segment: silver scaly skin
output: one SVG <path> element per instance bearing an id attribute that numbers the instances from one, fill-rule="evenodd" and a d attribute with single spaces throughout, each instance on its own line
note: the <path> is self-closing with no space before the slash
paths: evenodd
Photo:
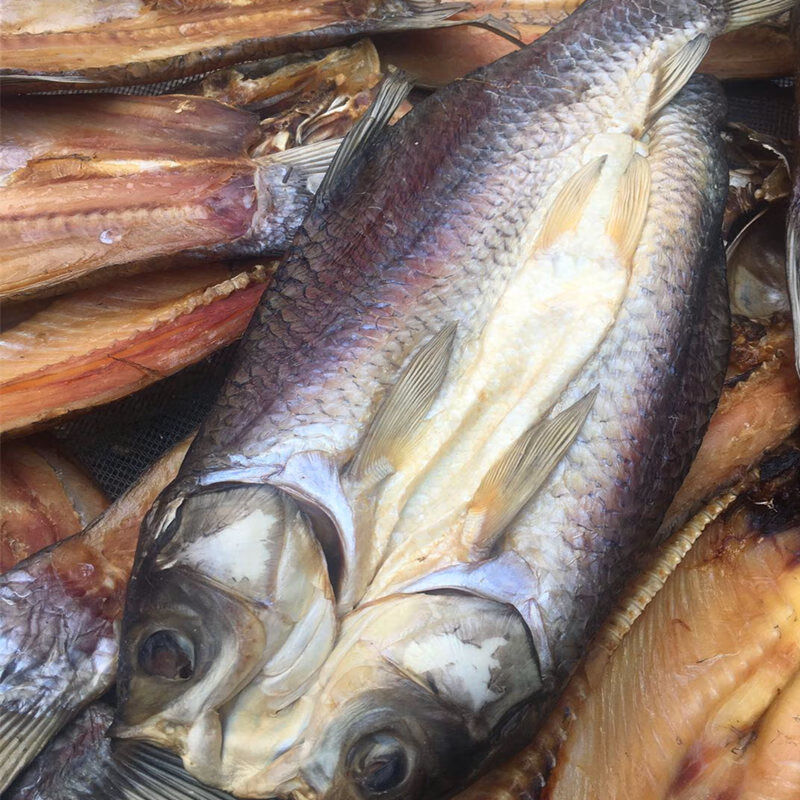
<path id="1" fill-rule="evenodd" d="M 191 774 L 212 785 L 247 797 L 348 798 L 431 798 L 486 765 L 543 708 L 639 551 L 648 544 L 694 453 L 719 391 L 726 360 L 727 330 L 719 232 L 726 182 L 717 130 L 722 112 L 716 90 L 701 80 L 670 106 L 715 35 L 786 7 L 786 2 L 644 2 L 591 0 L 541 40 L 436 93 L 372 142 L 323 189 L 251 326 L 220 400 L 199 434 L 175 483 L 161 496 L 145 523 L 124 621 L 117 736 L 161 745 L 180 755 Z"/>

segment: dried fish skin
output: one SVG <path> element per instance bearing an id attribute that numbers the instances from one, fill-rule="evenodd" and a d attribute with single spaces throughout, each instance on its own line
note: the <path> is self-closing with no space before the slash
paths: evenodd
<path id="1" fill-rule="evenodd" d="M 117 0 L 112 3 L 92 4 L 70 3 L 73 12 L 49 17 L 50 5 L 37 4 L 34 16 L 23 4 L 13 4 L 11 15 L 4 20 L 0 42 L 3 55 L 0 76 L 8 87 L 16 91 L 148 84 L 205 73 L 213 69 L 285 53 L 327 47 L 349 39 L 386 30 L 435 27 L 465 5 L 409 0 L 334 0 L 293 1 L 290 14 L 281 0 L 210 0 L 206 3 Z"/>
<path id="2" fill-rule="evenodd" d="M 0 457 L 0 574 L 14 567 L 18 562 L 51 545 L 83 529 L 108 506 L 108 500 L 87 474 L 77 465 L 61 453 L 54 442 L 41 437 L 4 443 Z"/>
<path id="3" fill-rule="evenodd" d="M 142 478 L 81 533 L 35 555 L 0 577 L 0 788 L 1 792 L 37 753 L 80 709 L 107 691 L 114 681 L 118 643 L 117 629 L 142 519 L 159 492 L 174 478 L 189 445 L 189 439 L 176 446 L 151 467 Z"/>
<path id="4" fill-rule="evenodd" d="M 120 398 L 171 374 L 237 339 L 242 334 L 271 276 L 271 267 L 256 267 L 239 273 L 223 264 L 206 264 L 123 278 L 57 298 L 45 308 L 0 335 L 0 430 L 18 432 L 76 411 Z"/>

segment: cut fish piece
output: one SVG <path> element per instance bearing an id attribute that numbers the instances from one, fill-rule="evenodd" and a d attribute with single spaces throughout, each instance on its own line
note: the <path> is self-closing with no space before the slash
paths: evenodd
<path id="1" fill-rule="evenodd" d="M 60 452 L 55 442 L 41 437 L 4 443 L 0 457 L 0 574 L 14 567 L 17 563 L 42 549 L 78 532 L 85 527 L 107 507 L 109 501 L 82 469 Z"/>
<path id="2" fill-rule="evenodd" d="M 179 370 L 235 340 L 243 332 L 271 274 L 272 266 L 258 267 L 236 274 L 221 264 L 169 270 L 158 274 L 129 277 L 90 289 L 80 290 L 53 301 L 48 307 L 0 335 L 0 431 L 18 431 L 72 412 L 122 397 Z"/>

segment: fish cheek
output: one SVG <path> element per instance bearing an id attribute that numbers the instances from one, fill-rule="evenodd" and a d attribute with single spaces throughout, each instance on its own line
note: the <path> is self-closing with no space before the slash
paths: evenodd
<path id="1" fill-rule="evenodd" d="M 177 567 L 163 571 L 154 589 L 137 598 L 135 620 L 124 632 L 120 661 L 120 706 L 119 718 L 123 725 L 140 725 L 156 715 L 177 724 L 188 725 L 203 711 L 220 705 L 239 689 L 243 679 L 249 678 L 265 645 L 263 626 L 242 603 L 223 589 L 207 582 L 188 569 Z"/>

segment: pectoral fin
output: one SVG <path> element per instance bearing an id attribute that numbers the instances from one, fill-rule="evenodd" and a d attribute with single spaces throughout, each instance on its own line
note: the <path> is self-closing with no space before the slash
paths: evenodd
<path id="1" fill-rule="evenodd" d="M 179 757 L 145 743 L 130 741 L 120 741 L 115 746 L 111 760 L 104 774 L 92 788 L 92 796 L 98 800 L 183 800 L 233 800 L 231 795 L 202 784 L 185 770 Z"/>
<path id="2" fill-rule="evenodd" d="M 482 481 L 469 506 L 461 539 L 478 555 L 489 550 L 497 538 L 541 486 L 572 444 L 592 407 L 598 391 L 594 389 L 579 401 L 554 417 L 531 427 L 494 466 Z"/>
<path id="3" fill-rule="evenodd" d="M 592 192 L 596 185 L 608 156 L 600 156 L 587 163 L 565 182 L 547 216 L 538 239 L 538 247 L 545 248 L 551 246 L 561 235 L 576 228 Z"/>
<path id="4" fill-rule="evenodd" d="M 650 123 L 658 114 L 675 96 L 683 87 L 699 66 L 708 51 L 710 44 L 710 40 L 706 35 L 701 34 L 690 41 L 679 50 L 667 59 L 663 65 L 652 101 L 652 105 L 649 117 Z"/>
<path id="5" fill-rule="evenodd" d="M 350 468 L 350 474 L 357 478 L 385 476 L 398 467 L 414 437 L 420 423 L 432 405 L 446 375 L 457 325 L 451 324 L 435 335 L 416 352 L 395 386 L 391 389 L 371 424 L 364 441 Z"/>
<path id="6" fill-rule="evenodd" d="M 639 244 L 649 203 L 651 178 L 650 168 L 646 159 L 639 155 L 634 155 L 628 168 L 622 177 L 618 191 L 614 199 L 607 227 L 607 234 L 618 244 L 621 260 L 626 264 L 630 263 Z"/>

